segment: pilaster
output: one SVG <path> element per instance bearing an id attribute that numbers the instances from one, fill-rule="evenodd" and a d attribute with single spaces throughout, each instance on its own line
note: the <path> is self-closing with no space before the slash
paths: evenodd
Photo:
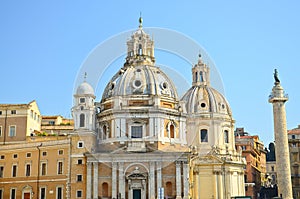
<path id="1" fill-rule="evenodd" d="M 91 162 L 87 162 L 87 175 L 86 182 L 87 180 L 86 185 L 86 197 L 87 199 L 91 199 L 92 189 L 92 164 Z"/>
<path id="2" fill-rule="evenodd" d="M 176 199 L 181 199 L 181 163 L 180 161 L 176 161 Z"/>
<path id="3" fill-rule="evenodd" d="M 94 199 L 98 199 L 98 162 L 93 162 L 93 171 L 94 169 L 93 178 L 93 197 Z"/>
<path id="4" fill-rule="evenodd" d="M 117 168 L 117 164 L 116 162 L 112 162 L 112 198 L 115 199 L 117 198 L 117 173 L 116 175 Z"/>
<path id="5" fill-rule="evenodd" d="M 184 194 L 183 199 L 188 199 L 189 189 L 189 166 L 186 160 L 185 162 L 184 160 L 183 165 L 183 192 Z"/>
<path id="6" fill-rule="evenodd" d="M 119 175 L 119 194 L 121 194 L 121 199 L 124 199 L 125 197 L 125 183 L 124 168 L 124 164 L 123 162 L 119 162 L 118 164 L 119 168 L 118 167 Z"/>

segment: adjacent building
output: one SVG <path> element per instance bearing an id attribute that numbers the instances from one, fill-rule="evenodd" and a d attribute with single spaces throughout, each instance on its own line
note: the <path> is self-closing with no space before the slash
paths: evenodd
<path id="1" fill-rule="evenodd" d="M 245 184 L 246 196 L 250 196 L 254 199 L 259 198 L 259 193 L 262 186 L 264 186 L 267 180 L 266 177 L 266 155 L 267 151 L 264 148 L 264 146 L 257 135 L 252 136 L 245 132 L 243 128 L 237 128 L 235 131 L 235 135 L 236 145 L 237 149 L 241 150 L 242 156 L 246 159 L 245 176 L 244 175 L 245 180 Z"/>
<path id="2" fill-rule="evenodd" d="M 26 104 L 0 104 L 0 143 L 3 144 L 15 143 L 21 141 L 25 141 L 27 136 L 34 135 L 36 131 L 40 131 L 41 125 L 41 117 L 39 109 L 35 100 Z"/>
<path id="3" fill-rule="evenodd" d="M 73 119 L 67 118 L 65 118 L 59 115 L 54 115 L 56 116 L 42 116 L 41 125 L 41 133 L 38 135 L 68 135 L 74 131 L 74 124 Z"/>
<path id="4" fill-rule="evenodd" d="M 300 161 L 299 155 L 300 157 L 300 124 L 298 127 L 288 131 L 288 139 L 289 145 L 290 159 L 291 173 L 292 183 L 293 195 L 294 199 L 299 199 L 300 197 L 300 175 L 299 171 Z"/>

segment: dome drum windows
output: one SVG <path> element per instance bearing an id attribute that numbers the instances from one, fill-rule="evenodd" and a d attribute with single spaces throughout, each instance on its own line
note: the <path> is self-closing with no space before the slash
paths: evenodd
<path id="1" fill-rule="evenodd" d="M 103 140 L 107 139 L 111 137 L 109 129 L 109 125 L 106 123 L 105 123 L 101 125 L 100 128 L 100 133 L 99 137 L 103 139 L 101 140 Z"/>
<path id="2" fill-rule="evenodd" d="M 165 137 L 172 138 L 177 138 L 177 134 L 176 130 L 177 128 L 177 124 L 173 121 L 171 121 L 167 124 L 166 129 Z"/>
<path id="3" fill-rule="evenodd" d="M 224 143 L 227 143 L 228 145 L 229 141 L 229 131 L 228 130 L 224 130 Z"/>
<path id="4" fill-rule="evenodd" d="M 208 142 L 208 130 L 206 129 L 201 129 L 200 132 L 200 137 L 202 144 L 204 142 Z"/>
<path id="5" fill-rule="evenodd" d="M 129 122 L 129 137 L 133 139 L 142 138 L 143 138 L 145 134 L 146 122 L 141 120 L 137 120 L 139 121 L 134 121 L 130 124 Z"/>

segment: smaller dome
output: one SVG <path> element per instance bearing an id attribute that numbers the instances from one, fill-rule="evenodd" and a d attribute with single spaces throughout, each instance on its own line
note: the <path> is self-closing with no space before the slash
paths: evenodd
<path id="1" fill-rule="evenodd" d="M 79 95 L 94 95 L 94 90 L 92 86 L 86 82 L 84 82 L 80 84 L 77 89 L 76 94 Z"/>
<path id="2" fill-rule="evenodd" d="M 183 96 L 182 100 L 185 101 L 186 105 L 187 112 L 190 114 L 213 113 L 217 113 L 224 114 L 231 116 L 232 115 L 230 107 L 227 101 L 223 95 L 216 90 L 208 86 L 202 86 L 204 85 L 200 86 L 194 86 L 188 90 L 184 96 Z"/>

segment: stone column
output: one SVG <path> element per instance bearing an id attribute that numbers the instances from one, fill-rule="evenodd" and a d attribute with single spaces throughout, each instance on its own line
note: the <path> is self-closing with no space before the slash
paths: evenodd
<path id="1" fill-rule="evenodd" d="M 185 162 L 184 160 L 183 165 L 183 191 L 184 195 L 183 197 L 184 199 L 188 199 L 189 189 L 189 166 L 186 160 Z"/>
<path id="2" fill-rule="evenodd" d="M 116 173 L 117 169 L 117 164 L 116 162 L 112 162 L 112 199 L 116 199 L 117 197 L 117 177 Z"/>
<path id="3" fill-rule="evenodd" d="M 94 199 L 98 199 L 98 162 L 93 162 L 93 171 L 94 169 L 93 178 L 93 197 Z"/>
<path id="4" fill-rule="evenodd" d="M 162 186 L 162 179 L 161 164 L 163 163 L 159 162 L 156 162 L 156 167 L 157 181 L 156 186 L 157 184 L 157 198 L 158 196 L 159 188 L 163 187 Z"/>
<path id="5" fill-rule="evenodd" d="M 286 119 L 285 102 L 288 101 L 288 97 L 285 95 L 284 90 L 281 85 L 277 75 L 277 71 L 275 69 L 275 84 L 272 90 L 271 97 L 270 95 L 269 102 L 273 104 L 274 129 L 275 138 L 276 146 L 275 144 L 276 156 L 276 167 L 278 187 L 278 195 L 285 199 L 293 199 L 292 190 L 291 176 L 290 165 L 290 160 L 288 143 L 288 139 L 286 123 Z"/>
<path id="6" fill-rule="evenodd" d="M 121 195 L 121 199 L 124 199 L 125 197 L 125 183 L 124 168 L 124 164 L 125 163 L 122 162 L 118 163 L 119 167 L 118 171 L 119 169 L 119 194 Z"/>
<path id="7" fill-rule="evenodd" d="M 91 199 L 92 189 L 92 164 L 91 162 L 87 162 L 87 173 L 86 182 L 87 180 L 86 185 L 86 197 L 87 199 Z"/>
<path id="8" fill-rule="evenodd" d="M 155 167 L 155 162 L 150 162 L 149 180 L 149 198 L 151 199 L 155 199 L 155 175 L 154 171 Z"/>
<path id="9" fill-rule="evenodd" d="M 176 161 L 176 199 L 181 199 L 181 163 L 180 161 Z"/>

